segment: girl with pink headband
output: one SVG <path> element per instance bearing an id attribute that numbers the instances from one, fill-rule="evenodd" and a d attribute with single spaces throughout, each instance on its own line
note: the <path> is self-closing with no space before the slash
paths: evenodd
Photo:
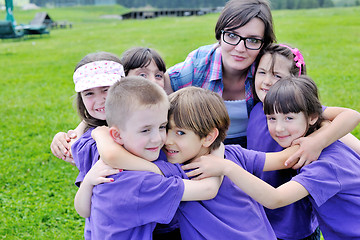
<path id="1" fill-rule="evenodd" d="M 360 156 L 339 140 L 324 148 L 317 161 L 303 167 L 287 182 L 275 187 L 258 178 L 244 169 L 240 164 L 222 158 L 218 159 L 212 159 L 202 166 L 192 163 L 192 167 L 197 169 L 195 174 L 203 173 L 207 176 L 213 176 L 224 175 L 246 193 L 264 206 L 272 209 L 279 208 L 277 219 L 283 219 L 283 233 L 288 230 L 285 221 L 294 223 L 295 227 L 291 232 L 294 237 L 307 223 L 302 220 L 300 211 L 285 214 L 281 209 L 300 200 L 306 199 L 311 204 L 304 211 L 314 212 L 318 221 L 324 239 L 338 240 L 349 239 L 360 239 L 359 219 L 360 215 Z M 264 100 L 264 111 L 267 117 L 268 128 L 272 137 L 284 148 L 291 146 L 292 141 L 303 136 L 307 136 L 317 129 L 318 133 L 323 120 L 322 116 L 323 108 L 318 97 L 318 90 L 314 81 L 306 75 L 298 76 L 289 76 L 275 83 L 268 92 Z M 265 160 L 265 166 L 272 166 L 272 162 Z M 319 237 L 312 236 L 305 239 L 319 239 Z M 188 172 L 188 176 L 194 175 Z"/>
<path id="2" fill-rule="evenodd" d="M 254 97 L 258 102 L 251 111 L 247 131 L 247 149 L 265 152 L 277 152 L 283 150 L 283 147 L 276 142 L 271 136 L 267 126 L 267 119 L 263 109 L 263 102 L 265 97 L 271 86 L 281 79 L 292 76 L 293 77 L 304 76 L 306 73 L 306 68 L 303 56 L 299 50 L 283 44 L 272 44 L 265 48 L 257 66 L 253 88 Z M 292 168 L 298 168 L 308 164 L 312 161 L 317 160 L 323 149 L 342 137 L 342 140 L 360 154 L 360 142 L 353 135 L 347 134 L 359 124 L 360 120 L 360 114 L 354 110 L 336 107 L 323 107 L 322 117 L 333 122 L 330 123 L 308 136 L 297 139 L 289 144 L 300 144 L 300 149 L 292 157 L 288 159 L 289 163 L 298 158 L 300 158 L 299 162 Z M 271 224 L 278 239 L 293 239 L 320 240 L 320 232 L 317 219 L 313 213 L 311 204 L 308 198 L 304 198 L 289 205 L 276 209 L 265 209 L 266 214 Z M 286 169 L 277 171 L 263 172 L 260 177 L 275 188 L 289 181 L 297 172 L 292 169 Z M 197 168 L 197 174 L 204 170 L 204 176 L 210 176 L 206 170 L 216 162 L 214 158 L 213 161 L 203 161 L 184 167 L 184 169 Z M 291 122 L 290 118 L 283 121 Z"/>
<path id="3" fill-rule="evenodd" d="M 306 74 L 306 67 L 304 58 L 299 50 L 283 44 L 272 44 L 265 49 L 258 64 L 255 77 L 255 83 L 253 89 L 254 97 L 258 102 L 254 107 L 250 115 L 247 131 L 248 139 L 248 149 L 266 152 L 274 152 L 284 150 L 270 135 L 267 125 L 267 119 L 263 109 L 263 102 L 266 95 L 272 85 L 283 78 L 290 76 L 298 77 Z M 290 160 L 300 157 L 300 162 L 297 166 L 297 168 L 308 164 L 312 161 L 317 160 L 323 149 L 345 135 L 348 135 L 342 140 L 355 149 L 360 154 L 360 142 L 353 136 L 348 133 L 360 123 L 360 114 L 354 110 L 336 107 L 323 107 L 323 117 L 333 122 L 332 123 L 311 135 L 296 140 L 291 144 L 300 144 L 300 149 Z M 306 198 L 287 206 L 273 210 L 265 208 L 269 220 L 276 234 L 279 239 L 320 239 L 320 235 L 317 220 L 312 211 L 311 205 L 307 198 Z M 284 183 L 289 181 L 297 172 L 291 169 L 281 170 L 282 171 L 263 172 L 261 178 L 272 186 L 277 187 Z"/>

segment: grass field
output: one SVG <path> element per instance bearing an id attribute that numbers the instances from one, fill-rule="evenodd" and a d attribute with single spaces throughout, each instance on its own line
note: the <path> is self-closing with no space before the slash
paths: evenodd
<path id="1" fill-rule="evenodd" d="M 74 185 L 77 169 L 64 162 L 53 157 L 49 148 L 52 138 L 56 132 L 70 129 L 76 126 L 79 120 L 72 105 L 74 90 L 72 75 L 76 63 L 87 53 L 101 50 L 115 53 L 119 55 L 125 50 L 134 46 L 145 46 L 157 49 L 165 59 L 168 67 L 183 60 L 189 52 L 202 45 L 214 43 L 214 27 L 219 14 L 212 14 L 199 17 L 169 18 L 161 18 L 146 20 L 132 20 L 122 21 L 99 18 L 105 14 L 122 14 L 126 9 L 118 7 L 88 7 L 39 10 L 46 11 L 56 21 L 67 20 L 73 23 L 73 28 L 52 30 L 50 36 L 19 41 L 8 40 L 0 42 L 0 69 L 1 83 L 0 94 L 2 114 L 0 129 L 0 239 L 82 239 L 84 220 L 76 214 L 73 205 L 73 199 L 77 189 Z M 273 11 L 278 42 L 288 43 L 302 50 L 306 62 L 309 75 L 315 80 L 319 87 L 323 105 L 348 107 L 360 111 L 360 94 L 359 90 L 360 74 L 360 8 L 300 10 L 298 11 Z M 23 11 L 15 9 L 15 17 L 18 23 L 28 23 L 35 15 L 35 11 Z M 360 126 L 352 132 L 360 139 Z M 0 12 L 0 19 L 5 19 L 5 12 Z"/>

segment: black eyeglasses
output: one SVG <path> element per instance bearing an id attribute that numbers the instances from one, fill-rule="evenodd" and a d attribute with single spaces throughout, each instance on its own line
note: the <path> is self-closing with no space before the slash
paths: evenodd
<path id="1" fill-rule="evenodd" d="M 237 45 L 243 40 L 246 48 L 252 50 L 257 50 L 261 48 L 263 44 L 263 40 L 261 39 L 256 38 L 252 37 L 248 37 L 246 38 L 232 32 L 224 31 L 226 30 L 221 30 L 221 32 L 223 36 L 223 41 L 228 44 L 231 45 L 235 46 Z"/>

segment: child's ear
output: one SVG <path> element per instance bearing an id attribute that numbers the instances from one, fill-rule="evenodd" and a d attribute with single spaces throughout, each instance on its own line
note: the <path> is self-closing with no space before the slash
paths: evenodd
<path id="1" fill-rule="evenodd" d="M 121 145 L 123 145 L 123 141 L 121 137 L 119 129 L 115 127 L 111 127 L 110 130 L 110 134 L 114 141 Z"/>
<path id="2" fill-rule="evenodd" d="M 206 147 L 210 147 L 213 142 L 215 141 L 219 134 L 219 130 L 216 128 L 215 128 L 204 138 L 203 142 L 203 146 Z"/>
<path id="3" fill-rule="evenodd" d="M 312 114 L 314 115 L 309 116 L 308 123 L 309 121 L 309 125 L 314 125 L 318 120 L 319 116 L 316 114 Z"/>

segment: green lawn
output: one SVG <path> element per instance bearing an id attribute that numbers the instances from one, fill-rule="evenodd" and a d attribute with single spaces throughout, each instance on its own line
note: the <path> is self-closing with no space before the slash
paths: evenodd
<path id="1" fill-rule="evenodd" d="M 105 14 L 123 14 L 127 9 L 116 7 L 87 7 L 38 10 L 47 12 L 55 21 L 67 20 L 73 23 L 73 28 L 52 30 L 49 36 L 18 41 L 7 40 L 0 42 L 0 71 L 1 81 L 0 96 L 3 115 L 0 127 L 0 238 L 7 239 L 82 239 L 84 220 L 76 214 L 73 205 L 73 199 L 77 189 L 74 185 L 77 169 L 52 156 L 49 148 L 52 138 L 56 132 L 74 128 L 79 120 L 72 105 L 74 90 L 72 75 L 76 63 L 87 53 L 101 50 L 115 53 L 119 55 L 125 50 L 134 46 L 145 46 L 157 49 L 164 58 L 168 67 L 185 59 L 187 54 L 201 45 L 214 43 L 214 27 L 219 14 L 212 14 L 199 17 L 169 18 L 161 18 L 146 20 L 132 20 L 122 21 L 99 18 Z M 305 58 L 309 75 L 316 81 L 320 89 L 321 98 L 324 105 L 348 107 L 360 111 L 359 91 L 360 73 L 360 8 L 342 8 L 299 11 L 274 11 L 275 30 L 279 42 L 288 43 L 301 49 Z M 35 15 L 35 11 L 23 11 L 15 9 L 14 14 L 18 23 L 28 23 Z M 360 126 L 352 132 L 360 138 Z M 1 11 L 0 19 L 5 19 L 5 12 Z"/>

